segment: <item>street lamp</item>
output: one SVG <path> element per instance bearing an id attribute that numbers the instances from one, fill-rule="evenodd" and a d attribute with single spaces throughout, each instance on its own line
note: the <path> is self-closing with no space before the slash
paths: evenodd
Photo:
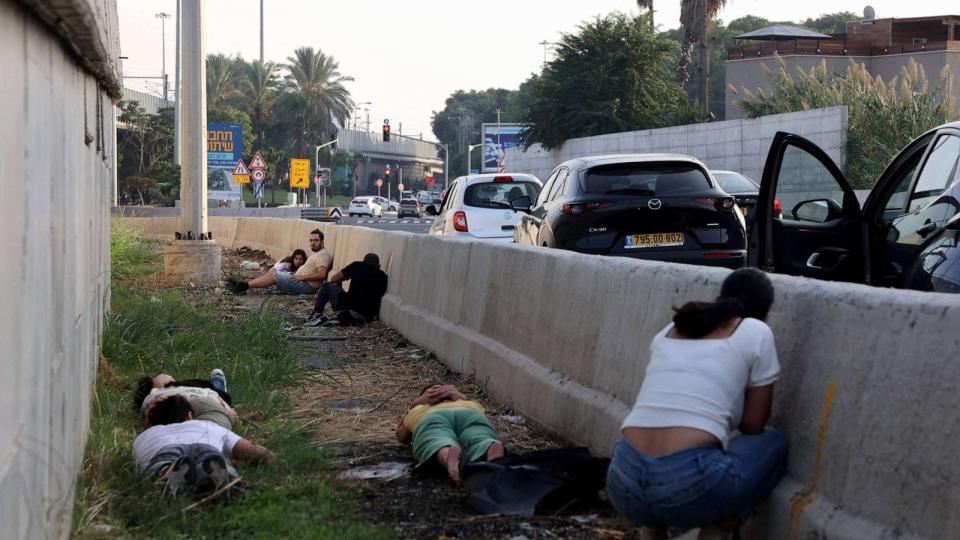
<path id="1" fill-rule="evenodd" d="M 472 151 L 476 148 L 483 146 L 483 144 L 478 144 L 474 145 L 468 145 L 467 162 L 467 175 L 471 174 L 472 169 L 471 164 L 471 159 Z"/>
<path id="2" fill-rule="evenodd" d="M 320 175 L 319 153 L 320 149 L 334 145 L 338 142 L 338 138 L 323 144 L 315 146 L 315 162 L 316 172 L 315 176 L 318 180 Z M 320 200 L 320 189 L 319 182 L 315 181 L 317 192 L 317 199 L 318 205 Z M 326 184 L 323 187 L 323 207 L 326 207 Z"/>
<path id="3" fill-rule="evenodd" d="M 367 105 L 367 106 L 372 105 L 372 102 L 366 101 L 368 102 L 362 102 L 354 104 L 354 109 L 357 110 L 361 107 Z M 369 133 L 369 109 L 364 109 L 366 112 L 366 128 Z M 356 121 L 355 126 L 356 128 Z"/>
<path id="4" fill-rule="evenodd" d="M 162 66 L 161 75 L 163 79 L 163 84 L 164 100 L 166 103 L 169 99 L 165 57 L 165 20 L 171 17 L 170 15 L 164 12 L 161 12 L 154 15 L 161 20 L 162 28 Z"/>

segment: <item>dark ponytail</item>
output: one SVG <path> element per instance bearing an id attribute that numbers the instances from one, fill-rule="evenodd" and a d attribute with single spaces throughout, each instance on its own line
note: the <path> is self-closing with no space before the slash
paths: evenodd
<path id="1" fill-rule="evenodd" d="M 771 282 L 765 273 L 755 268 L 741 268 L 729 274 L 722 284 L 720 296 L 716 302 L 689 302 L 678 308 L 674 308 L 675 314 L 672 320 L 678 332 L 689 338 L 700 338 L 714 331 L 732 319 L 738 317 L 765 320 L 774 301 L 774 290 Z"/>
<path id="2" fill-rule="evenodd" d="M 691 338 L 700 338 L 714 331 L 732 319 L 739 316 L 743 308 L 742 303 L 734 298 L 722 298 L 715 302 L 703 302 L 695 301 L 689 302 L 678 308 L 674 308 L 675 313 L 673 320 L 675 327 L 683 336 Z"/>

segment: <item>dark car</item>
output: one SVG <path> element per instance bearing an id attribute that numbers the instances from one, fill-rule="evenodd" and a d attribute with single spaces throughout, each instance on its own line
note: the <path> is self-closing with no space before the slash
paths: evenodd
<path id="1" fill-rule="evenodd" d="M 422 217 L 422 211 L 420 203 L 415 198 L 405 198 L 400 201 L 398 212 L 398 218 L 402 218 L 408 215 L 414 216 L 418 218 Z"/>
<path id="2" fill-rule="evenodd" d="M 585 253 L 610 255 L 736 268 L 744 264 L 746 257 L 746 237 L 743 217 L 736 207 L 734 198 L 718 187 L 702 163 L 691 157 L 673 154 L 636 154 L 580 158 L 565 162 L 552 172 L 534 203 L 525 197 L 513 202 L 513 208 L 526 213 L 515 231 L 516 243 L 558 248 Z"/>
<path id="3" fill-rule="evenodd" d="M 735 197 L 737 205 L 743 215 L 748 225 L 748 230 L 753 217 L 754 210 L 759 192 L 759 185 L 755 183 L 752 179 L 738 172 L 719 170 L 713 170 L 711 173 L 721 189 L 727 193 Z"/>
<path id="4" fill-rule="evenodd" d="M 807 139 L 789 133 L 777 132 L 768 154 L 762 178 L 755 225 L 750 238 L 750 263 L 768 270 L 817 278 L 857 282 L 880 286 L 960 293 L 960 184 L 957 179 L 960 159 L 960 121 L 930 131 L 913 141 L 896 156 L 879 178 L 861 208 L 855 193 L 834 162 L 819 148 Z M 776 216 L 774 200 L 781 202 L 782 215 Z"/>

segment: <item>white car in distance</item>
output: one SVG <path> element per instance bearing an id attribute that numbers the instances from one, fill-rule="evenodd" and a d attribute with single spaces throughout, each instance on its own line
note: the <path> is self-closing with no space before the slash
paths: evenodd
<path id="1" fill-rule="evenodd" d="M 513 209 L 511 202 L 529 196 L 528 203 L 536 199 L 542 186 L 541 181 L 531 174 L 500 174 L 470 175 L 457 178 L 447 189 L 436 218 L 430 228 L 429 233 L 433 235 L 470 238 L 488 241 L 512 242 L 516 225 L 520 223 L 520 214 Z"/>
<path id="2" fill-rule="evenodd" d="M 348 208 L 348 214 L 350 217 L 359 216 L 382 217 L 384 209 L 377 201 L 376 197 L 370 196 L 361 196 L 352 199 Z"/>
<path id="3" fill-rule="evenodd" d="M 375 199 L 377 203 L 381 206 L 381 208 L 388 212 L 395 212 L 399 210 L 399 203 L 395 201 L 390 200 L 385 197 L 380 196 L 376 196 Z"/>

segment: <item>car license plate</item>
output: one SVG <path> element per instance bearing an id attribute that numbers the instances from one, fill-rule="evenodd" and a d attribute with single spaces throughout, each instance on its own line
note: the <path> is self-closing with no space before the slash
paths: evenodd
<path id="1" fill-rule="evenodd" d="M 630 249 L 682 246 L 684 243 L 684 233 L 652 233 L 648 234 L 644 234 L 626 235 L 625 248 Z"/>

